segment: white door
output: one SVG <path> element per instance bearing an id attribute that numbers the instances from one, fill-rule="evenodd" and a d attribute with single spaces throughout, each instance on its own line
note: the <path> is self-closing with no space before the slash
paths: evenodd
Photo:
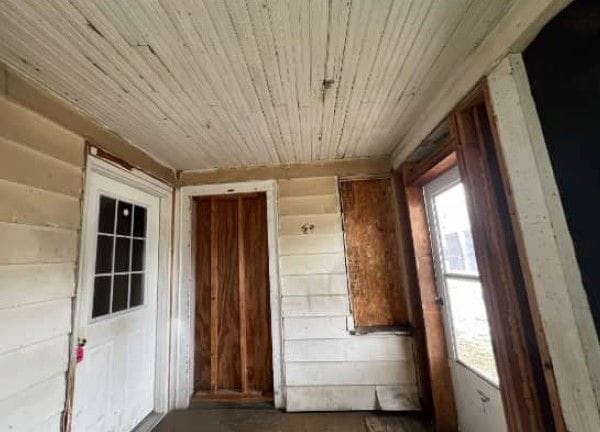
<path id="1" fill-rule="evenodd" d="M 496 364 L 492 348 L 488 320 L 482 293 L 482 287 L 472 240 L 470 223 L 465 196 L 458 169 L 454 168 L 440 176 L 424 187 L 424 193 L 434 261 L 439 300 L 442 307 L 448 346 L 451 375 L 454 389 L 459 427 L 462 432 L 494 432 L 507 430 L 498 383 Z"/>
<path id="2" fill-rule="evenodd" d="M 155 390 L 156 320 L 159 208 L 159 198 L 91 172 L 86 192 L 83 230 L 82 273 L 78 314 L 78 333 L 80 342 L 86 341 L 83 360 L 76 365 L 74 400 L 72 423 L 74 432 L 128 432 L 153 411 Z"/>

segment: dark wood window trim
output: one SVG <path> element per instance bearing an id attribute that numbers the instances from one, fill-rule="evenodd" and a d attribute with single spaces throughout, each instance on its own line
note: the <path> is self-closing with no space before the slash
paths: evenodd
<path id="1" fill-rule="evenodd" d="M 565 431 L 550 357 L 547 349 L 523 247 L 519 235 L 519 225 L 515 218 L 506 171 L 500 150 L 486 85 L 480 85 L 449 116 L 451 136 L 424 160 L 414 163 L 404 163 L 394 174 L 398 204 L 403 268 L 414 338 L 420 394 L 424 409 L 433 413 L 438 431 L 454 431 L 457 427 L 456 415 L 441 314 L 435 301 L 436 293 L 435 280 L 422 192 L 422 185 L 458 164 L 465 185 L 475 247 L 483 283 L 486 287 L 484 296 L 488 313 L 500 380 L 501 391 L 508 429 L 512 431 Z"/>
<path id="2" fill-rule="evenodd" d="M 473 238 L 483 284 L 487 288 L 484 292 L 500 380 L 501 391 L 508 429 L 516 431 L 564 431 L 565 427 L 560 409 L 552 367 L 546 346 L 537 305 L 524 255 L 524 250 L 520 242 L 518 223 L 514 217 L 514 211 L 505 166 L 499 146 L 493 115 L 486 85 L 480 85 L 471 96 L 458 106 L 452 117 L 453 125 L 457 138 L 457 158 L 464 183 L 472 226 Z"/>
<path id="3" fill-rule="evenodd" d="M 410 313 L 409 319 L 413 328 L 415 358 L 421 403 L 424 411 L 432 414 L 436 422 L 436 431 L 457 431 L 457 421 L 452 383 L 448 361 L 448 353 L 441 312 L 436 302 L 437 292 L 432 254 L 422 189 L 424 184 L 456 166 L 456 140 L 451 136 L 431 154 L 421 161 L 414 163 L 406 162 L 394 174 L 394 184 L 398 206 L 400 242 L 402 253 L 401 258 Z"/>

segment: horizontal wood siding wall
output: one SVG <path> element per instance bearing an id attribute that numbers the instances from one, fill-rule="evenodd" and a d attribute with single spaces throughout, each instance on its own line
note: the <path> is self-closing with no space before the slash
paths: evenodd
<path id="1" fill-rule="evenodd" d="M 363 410 L 413 410 L 419 408 L 416 385 L 411 336 L 388 333 L 384 334 L 352 335 L 353 322 L 348 294 L 342 225 L 336 176 L 279 180 L 279 241 L 284 351 L 284 362 L 288 411 Z"/>
<path id="2" fill-rule="evenodd" d="M 58 431 L 66 393 L 66 375 L 69 353 L 69 336 L 71 329 L 72 306 L 75 284 L 75 270 L 81 215 L 80 204 L 83 183 L 84 139 L 22 106 L 0 95 L 0 430 L 33 430 Z"/>

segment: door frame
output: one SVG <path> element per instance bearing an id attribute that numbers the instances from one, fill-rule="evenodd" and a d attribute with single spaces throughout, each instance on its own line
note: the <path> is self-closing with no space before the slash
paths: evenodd
<path id="1" fill-rule="evenodd" d="M 454 393 L 449 363 L 450 359 L 442 313 L 437 301 L 438 290 L 436 283 L 432 248 L 422 187 L 431 181 L 457 166 L 456 139 L 450 135 L 429 155 L 419 162 L 405 162 L 396 171 L 394 175 L 397 201 L 400 209 L 400 230 L 403 245 L 406 249 L 403 260 L 407 280 L 409 304 L 411 305 L 413 326 L 415 335 L 415 355 L 417 366 L 420 397 L 425 411 L 433 415 L 437 431 L 457 431 L 458 423 Z"/>
<path id="2" fill-rule="evenodd" d="M 478 206 L 468 205 L 481 278 L 488 285 L 486 305 L 500 380 L 501 393 L 507 426 L 511 430 L 566 430 L 561 405 L 543 328 L 540 325 L 540 311 L 531 286 L 531 270 L 522 246 L 522 234 L 514 212 L 514 197 L 506 177 L 505 162 L 499 148 L 496 121 L 491 105 L 486 81 L 481 81 L 465 99 L 448 114 L 449 135 L 435 150 L 418 161 L 406 161 L 396 171 L 398 198 L 408 213 L 409 224 L 404 235 L 410 239 L 415 252 L 414 260 L 407 259 L 410 294 L 415 303 L 420 300 L 422 307 L 417 309 L 419 331 L 425 335 L 422 341 L 418 339 L 419 367 L 425 369 L 424 380 L 430 387 L 424 392 L 432 395 L 436 423 L 442 420 L 446 426 L 445 412 L 452 411 L 454 407 L 448 368 L 444 364 L 447 360 L 447 350 L 440 313 L 436 313 L 433 268 L 430 248 L 427 243 L 424 203 L 420 191 L 421 186 L 458 163 L 467 192 L 467 202 L 474 199 L 470 194 L 476 190 Z M 475 134 L 465 128 L 474 124 L 492 135 L 484 140 L 483 132 Z M 481 117 L 470 118 L 475 110 L 485 110 Z M 509 315 L 514 325 L 509 326 L 502 325 Z M 455 430 L 456 426 L 451 425 L 446 430 Z M 421 352 L 426 346 L 426 353 Z"/>
<path id="3" fill-rule="evenodd" d="M 280 300 L 278 238 L 277 182 L 273 180 L 213 184 L 181 187 L 176 194 L 175 237 L 176 262 L 174 264 L 176 281 L 174 281 L 173 317 L 176 324 L 172 337 L 172 374 L 174 407 L 180 409 L 188 407 L 193 393 L 193 377 L 195 341 L 194 335 L 195 315 L 195 277 L 193 261 L 193 198 L 202 196 L 240 194 L 258 192 L 266 192 L 270 301 L 274 408 L 285 408 L 284 375 L 282 356 L 282 328 Z"/>
<path id="4" fill-rule="evenodd" d="M 77 270 L 77 283 L 73 305 L 74 309 L 70 346 L 67 393 L 65 405 L 65 430 L 70 432 L 76 366 L 75 351 L 79 333 L 80 316 L 89 312 L 81 307 L 83 298 L 82 291 L 85 278 L 82 265 L 85 259 L 85 252 L 94 241 L 95 233 L 93 207 L 88 195 L 91 185 L 91 174 L 95 174 L 140 190 L 159 199 L 159 223 L 156 318 L 155 383 L 154 411 L 135 428 L 138 432 L 151 430 L 168 411 L 170 406 L 169 393 L 169 380 L 170 312 L 170 307 L 172 224 L 172 201 L 173 191 L 170 186 L 134 168 L 130 171 L 96 156 L 95 148 L 91 147 L 86 159 L 84 190 L 82 202 L 82 220 Z"/>
<path id="5" fill-rule="evenodd" d="M 506 429 L 506 422 L 501 392 L 499 385 L 467 363 L 458 358 L 456 334 L 453 324 L 453 315 L 447 281 L 445 279 L 449 272 L 444 271 L 444 255 L 442 245 L 440 222 L 433 200 L 438 195 L 458 185 L 464 185 L 459 166 L 454 165 L 434 178 L 421 185 L 431 248 L 435 279 L 434 281 L 437 295 L 441 302 L 439 309 L 442 317 L 444 335 L 446 339 L 447 359 L 453 388 L 458 427 L 466 427 L 469 423 L 468 419 L 471 414 L 465 416 L 468 404 L 463 403 L 465 388 L 458 374 L 462 373 L 472 376 L 477 386 L 476 390 L 481 398 L 488 397 L 486 402 L 490 402 L 490 413 L 498 409 L 503 424 Z M 478 269 L 474 278 L 480 285 L 484 308 L 488 309 L 482 294 L 484 289 Z M 467 191 L 465 191 L 465 209 L 467 206 Z M 495 352 L 491 351 L 494 356 L 494 362 L 496 362 Z M 468 383 L 466 388 L 473 390 Z M 487 411 L 484 407 L 484 416 Z M 486 321 L 489 327 L 489 320 Z M 501 427 L 498 423 L 497 427 Z"/>

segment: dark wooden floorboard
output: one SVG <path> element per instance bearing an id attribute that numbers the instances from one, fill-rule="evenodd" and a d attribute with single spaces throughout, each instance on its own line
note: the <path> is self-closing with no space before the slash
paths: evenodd
<path id="1" fill-rule="evenodd" d="M 187 410 L 177 411 L 168 414 L 154 430 L 156 432 L 252 432 L 256 431 L 267 432 L 343 432 L 429 432 L 433 431 L 428 421 L 421 418 L 418 414 L 406 413 L 339 412 L 315 413 L 287 413 L 273 409 L 266 409 L 262 407 L 241 406 L 235 408 L 230 406 L 224 407 L 205 405 L 200 405 Z"/>

